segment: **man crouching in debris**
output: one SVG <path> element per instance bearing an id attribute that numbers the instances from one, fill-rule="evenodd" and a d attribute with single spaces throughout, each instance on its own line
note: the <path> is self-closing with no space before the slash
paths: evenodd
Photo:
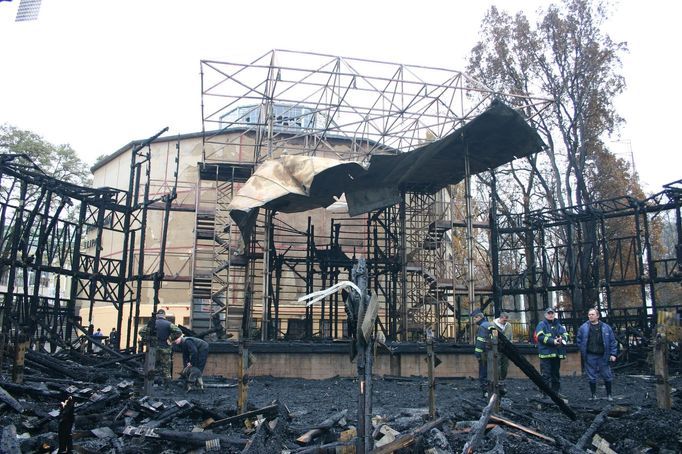
<path id="1" fill-rule="evenodd" d="M 490 322 L 486 320 L 483 313 L 480 309 L 476 309 L 471 313 L 471 317 L 474 323 L 478 325 L 475 343 L 475 355 L 479 362 L 479 382 L 483 396 L 483 397 L 487 397 L 488 380 L 487 359 L 487 342 L 491 335 L 490 330 L 495 328 Z"/>
<path id="2" fill-rule="evenodd" d="M 204 387 L 202 376 L 206 363 L 208 355 L 208 343 L 201 339 L 193 337 L 188 337 L 174 332 L 172 335 L 172 340 L 174 344 L 179 346 L 182 351 L 184 368 L 181 374 L 185 379 L 187 384 L 187 391 L 195 388 L 203 389 Z"/>

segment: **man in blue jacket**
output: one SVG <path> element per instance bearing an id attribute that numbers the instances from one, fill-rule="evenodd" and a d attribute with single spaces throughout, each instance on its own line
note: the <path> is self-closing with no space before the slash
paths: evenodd
<path id="1" fill-rule="evenodd" d="M 591 400 L 596 400 L 596 387 L 598 378 L 601 377 L 604 381 L 608 400 L 612 402 L 612 383 L 613 377 L 609 362 L 615 362 L 617 353 L 617 343 L 612 328 L 607 324 L 599 320 L 599 313 L 594 307 L 588 311 L 588 321 L 581 325 L 578 331 L 577 338 L 577 343 L 583 357 L 591 393 Z"/>
<path id="2" fill-rule="evenodd" d="M 558 394 L 560 390 L 560 372 L 561 360 L 566 358 L 566 345 L 568 342 L 568 335 L 565 328 L 556 317 L 554 309 L 550 307 L 545 310 L 545 319 L 538 324 L 535 331 L 535 336 L 537 343 L 541 369 L 541 373 L 546 383 Z"/>

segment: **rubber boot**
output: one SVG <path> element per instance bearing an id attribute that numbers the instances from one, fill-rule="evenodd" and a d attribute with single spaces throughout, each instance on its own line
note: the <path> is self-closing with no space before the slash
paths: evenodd
<path id="1" fill-rule="evenodd" d="M 591 396 L 590 400 L 596 400 L 596 383 L 592 383 L 590 382 L 589 384 L 591 393 Z"/>
<path id="2" fill-rule="evenodd" d="M 613 401 L 612 392 L 612 383 L 610 382 L 605 382 L 605 386 L 607 395 L 607 400 L 609 401 Z"/>

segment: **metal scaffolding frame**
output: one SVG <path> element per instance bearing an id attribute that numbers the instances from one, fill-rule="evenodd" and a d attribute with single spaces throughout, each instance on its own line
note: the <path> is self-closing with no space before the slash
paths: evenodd
<path id="1" fill-rule="evenodd" d="M 154 290 L 154 312 L 158 303 L 158 294 L 164 280 L 165 242 L 170 206 L 175 197 L 176 185 L 170 186 L 170 193 L 150 198 L 151 143 L 163 133 L 165 129 L 148 139 L 134 144 L 131 151 L 129 190 L 84 187 L 58 180 L 46 174 L 28 156 L 21 154 L 0 154 L 0 251 L 0 274 L 7 286 L 0 291 L 2 298 L 0 316 L 1 352 L 6 342 L 48 343 L 51 349 L 72 347 L 86 331 L 96 304 L 107 304 L 116 307 L 118 332 L 125 323 L 128 329 L 128 339 L 121 339 L 120 349 L 137 349 L 137 329 L 142 281 L 152 281 Z M 147 213 L 149 209 L 164 210 L 164 215 L 157 271 L 150 271 L 144 260 Z M 122 247 L 118 258 L 101 256 L 104 235 L 120 237 Z M 79 304 L 88 310 L 88 320 L 81 319 L 75 310 Z M 47 293 L 43 284 L 49 281 L 54 282 L 54 292 Z"/>
<path id="2" fill-rule="evenodd" d="M 608 285 L 578 282 L 592 273 L 587 266 L 609 268 L 602 263 L 585 264 L 578 274 L 575 266 L 581 262 L 580 247 L 586 247 L 580 219 L 589 214 L 605 236 L 609 226 L 599 220 L 612 216 L 631 216 L 639 234 L 615 243 L 594 245 L 609 262 L 631 260 L 633 247 L 641 254 L 650 251 L 649 217 L 662 210 L 679 210 L 678 199 L 670 198 L 674 188 L 625 212 L 618 201 L 602 201 L 599 216 L 595 208 L 577 208 L 562 212 L 535 212 L 532 222 L 511 228 L 498 214 L 493 196 L 483 211 L 455 186 L 436 193 L 426 187 L 401 187 L 401 203 L 367 214 L 361 228 L 353 218 L 335 217 L 331 224 L 315 225 L 308 216 L 308 227 L 288 227 L 286 216 L 268 212 L 267 219 L 261 214 L 247 252 L 242 251 L 248 271 L 238 291 L 245 303 L 244 319 L 260 321 L 260 330 L 250 330 L 252 335 L 265 339 L 301 337 L 338 338 L 345 334 L 335 327 L 344 320 L 339 299 L 331 296 L 315 307 L 306 308 L 299 326 L 281 327 L 283 305 L 295 305 L 297 297 L 342 281 L 361 254 L 365 254 L 372 289 L 382 301 L 378 325 L 389 340 L 421 339 L 427 327 L 442 339 L 468 340 L 466 316 L 473 305 L 498 313 L 503 308 L 522 312 L 529 327 L 556 291 L 568 292 L 569 301 L 589 290 L 608 296 L 614 287 L 627 285 L 626 279 L 608 275 Z M 550 100 L 496 93 L 460 71 L 275 49 L 249 63 L 201 61 L 203 135 L 202 165 L 223 165 L 235 161 L 256 167 L 266 159 L 295 154 L 367 162 L 372 155 L 407 152 L 441 138 L 475 118 L 492 99 L 499 99 L 521 111 L 533 104 L 541 114 Z M 646 278 L 640 273 L 636 281 L 642 301 L 651 301 L 639 309 L 650 313 L 655 305 L 655 285 L 662 277 Z M 564 245 L 548 240 L 559 227 L 575 238 Z M 518 258 L 531 252 L 532 269 L 526 270 Z M 351 241 L 352 231 L 365 235 L 362 247 Z M 574 324 L 584 313 L 574 308 L 567 319 Z M 651 269 L 656 259 L 644 259 L 638 270 Z M 235 227 L 215 226 L 217 232 Z M 679 278 L 665 268 L 671 280 Z M 650 314 L 640 314 L 642 319 L 651 320 Z M 555 277 L 551 270 L 567 274 Z M 518 268 L 510 272 L 510 262 Z"/>

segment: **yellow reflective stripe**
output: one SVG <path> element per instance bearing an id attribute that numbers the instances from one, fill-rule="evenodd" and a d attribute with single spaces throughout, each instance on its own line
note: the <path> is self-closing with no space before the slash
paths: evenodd
<path id="1" fill-rule="evenodd" d="M 482 352 L 484 351 L 480 348 L 475 348 L 475 352 Z"/>
<path id="2" fill-rule="evenodd" d="M 551 354 L 541 354 L 538 356 L 542 359 L 549 358 L 553 358 L 558 356 L 554 353 Z"/>
<path id="3" fill-rule="evenodd" d="M 477 340 L 481 341 L 482 342 L 486 342 L 487 339 L 483 337 L 477 336 Z"/>

